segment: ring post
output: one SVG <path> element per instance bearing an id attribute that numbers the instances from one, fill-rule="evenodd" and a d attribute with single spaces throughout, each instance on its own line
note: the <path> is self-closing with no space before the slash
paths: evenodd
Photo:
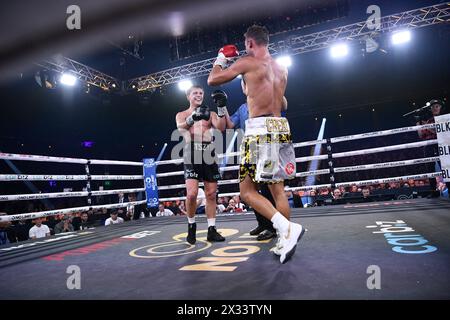
<path id="1" fill-rule="evenodd" d="M 154 208 L 158 207 L 159 202 L 158 193 L 157 181 L 156 176 L 156 163 L 154 158 L 144 158 L 143 161 L 143 173 L 146 197 L 147 208 Z"/>
<path id="2" fill-rule="evenodd" d="M 334 166 L 333 161 L 332 147 L 331 140 L 329 139 L 327 139 L 326 150 L 327 150 L 328 160 L 328 164 L 330 172 L 330 176 L 329 176 L 331 187 L 333 190 L 335 187 Z"/>
<path id="3" fill-rule="evenodd" d="M 89 167 L 90 162 L 89 159 L 87 163 L 85 166 L 86 176 L 87 174 L 86 190 L 88 193 L 87 199 L 87 203 L 89 206 L 92 205 L 91 190 L 91 177 Z"/>

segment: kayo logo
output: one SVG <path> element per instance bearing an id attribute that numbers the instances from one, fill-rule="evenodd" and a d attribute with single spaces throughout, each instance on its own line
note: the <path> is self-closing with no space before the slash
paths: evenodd
<path id="1" fill-rule="evenodd" d="M 156 189 L 157 183 L 156 185 L 156 180 L 154 176 L 150 176 L 152 177 L 148 177 L 145 179 L 146 187 L 151 189 L 154 190 Z"/>
<path id="2" fill-rule="evenodd" d="M 394 252 L 408 254 L 415 254 L 430 253 L 437 250 L 436 246 L 426 245 L 429 242 L 421 235 L 416 233 L 414 229 L 410 227 L 402 220 L 395 221 L 375 221 L 376 225 L 365 226 L 368 228 L 380 228 L 379 230 L 371 232 L 375 234 L 383 234 L 389 244 L 393 246 L 392 249 Z"/>

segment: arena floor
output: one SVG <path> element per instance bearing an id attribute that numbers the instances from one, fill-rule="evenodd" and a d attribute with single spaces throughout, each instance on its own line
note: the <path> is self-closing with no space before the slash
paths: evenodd
<path id="1" fill-rule="evenodd" d="M 0 248 L 0 299 L 150 299 L 154 300 L 195 299 L 215 300 L 264 299 L 276 300 L 299 299 L 450 299 L 450 202 L 445 200 L 417 199 L 363 204 L 331 206 L 292 210 L 292 219 L 303 224 L 309 230 L 302 239 L 292 260 L 282 266 L 270 250 L 276 241 L 259 242 L 247 233 L 256 223 L 253 214 L 222 216 L 217 218 L 217 226 L 227 240 L 223 243 L 206 243 L 206 218 L 198 217 L 198 240 L 195 246 L 189 246 L 184 240 L 187 227 L 185 217 L 166 217 L 138 220 L 119 225 L 52 237 L 43 241 L 30 241 Z M 379 266 L 379 282 L 375 281 L 370 266 Z M 368 283 L 380 283 L 381 289 L 368 289 Z M 395 252 L 394 248 L 399 248 L 413 253 Z M 429 253 L 417 253 L 428 248 Z M 384 223 L 377 227 L 376 221 Z"/>

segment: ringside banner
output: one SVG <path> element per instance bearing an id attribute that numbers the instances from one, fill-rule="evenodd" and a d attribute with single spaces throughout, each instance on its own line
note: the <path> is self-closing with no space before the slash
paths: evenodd
<path id="1" fill-rule="evenodd" d="M 158 197 L 158 192 L 156 174 L 156 164 L 154 158 L 147 158 L 143 160 L 143 173 L 145 184 L 145 188 L 147 204 L 147 208 L 153 208 L 158 207 L 159 200 Z"/>
<path id="2" fill-rule="evenodd" d="M 436 129 L 438 144 L 438 153 L 440 158 L 441 166 L 442 177 L 445 182 L 450 182 L 450 114 L 446 114 L 439 116 L 435 117 Z"/>

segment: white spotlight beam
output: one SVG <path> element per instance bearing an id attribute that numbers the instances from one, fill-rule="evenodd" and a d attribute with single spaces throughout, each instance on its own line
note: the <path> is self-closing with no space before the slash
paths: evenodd
<path id="1" fill-rule="evenodd" d="M 183 91 L 186 91 L 193 86 L 192 81 L 190 80 L 183 80 L 179 82 L 178 83 L 178 88 Z"/>
<path id="2" fill-rule="evenodd" d="M 63 73 L 60 78 L 60 82 L 65 85 L 70 86 L 74 86 L 76 84 L 77 78 L 71 74 Z"/>
<path id="3" fill-rule="evenodd" d="M 349 46 L 345 43 L 334 44 L 330 49 L 330 54 L 332 58 L 341 58 L 347 56 L 349 53 Z"/>
<path id="4" fill-rule="evenodd" d="M 277 63 L 281 65 L 286 67 L 290 67 L 292 64 L 292 60 L 290 56 L 281 56 L 276 59 Z"/>
<path id="5" fill-rule="evenodd" d="M 393 33 L 391 38 L 392 44 L 397 45 L 406 43 L 410 41 L 411 39 L 411 32 L 408 30 L 404 30 L 402 31 L 401 31 Z"/>

